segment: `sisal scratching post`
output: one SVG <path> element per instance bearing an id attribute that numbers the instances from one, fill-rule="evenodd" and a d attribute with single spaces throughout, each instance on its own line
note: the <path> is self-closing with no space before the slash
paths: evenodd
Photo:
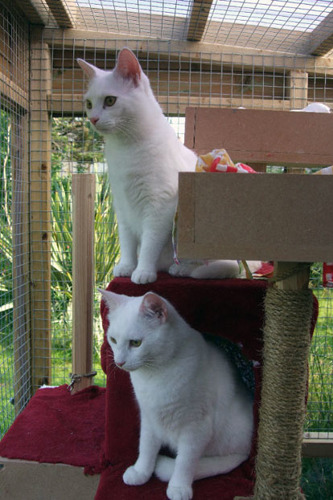
<path id="1" fill-rule="evenodd" d="M 258 448 L 256 464 L 256 480 L 253 500 L 299 500 L 304 498 L 300 490 L 299 483 L 301 475 L 301 453 L 303 437 L 303 427 L 306 409 L 307 367 L 310 344 L 310 332 L 313 304 L 312 292 L 307 289 L 309 266 L 289 266 L 289 270 L 297 273 L 288 276 L 288 265 L 284 264 L 277 267 L 284 278 L 267 290 L 265 302 L 265 315 L 262 388 L 261 395 L 260 419 L 258 431 Z"/>
<path id="2" fill-rule="evenodd" d="M 264 336 L 264 357 L 263 380 L 260 414 L 260 421 L 258 433 L 259 444 L 256 467 L 257 477 L 255 488 L 255 498 L 259 500 L 269 499 L 274 500 L 295 500 L 303 497 L 299 489 L 299 482 L 301 474 L 301 449 L 303 437 L 303 428 L 305 413 L 305 398 L 307 383 L 307 364 L 310 342 L 310 326 L 312 314 L 313 300 L 311 290 L 288 291 L 271 288 L 267 292 L 265 303 L 266 317 Z"/>

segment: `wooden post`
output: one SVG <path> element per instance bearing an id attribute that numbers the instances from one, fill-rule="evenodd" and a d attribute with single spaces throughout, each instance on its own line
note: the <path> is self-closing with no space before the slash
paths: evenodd
<path id="1" fill-rule="evenodd" d="M 49 47 L 43 41 L 41 28 L 34 28 L 31 34 L 31 68 L 30 72 L 31 94 L 30 135 L 29 139 L 30 145 L 30 234 L 31 290 L 31 340 L 32 362 L 32 388 L 34 392 L 43 384 L 49 384 L 51 376 L 51 127 L 47 104 L 48 96 L 51 92 L 51 67 Z"/>
<path id="2" fill-rule="evenodd" d="M 290 71 L 290 82 L 289 91 L 290 105 L 290 109 L 303 109 L 308 103 L 308 73 L 300 70 Z"/>
<path id="3" fill-rule="evenodd" d="M 95 191 L 95 174 L 74 174 L 72 187 L 73 201 L 73 332 L 72 393 L 89 386 L 92 382 L 92 376 L 86 376 L 92 373 L 93 312 L 94 276 L 94 213 Z"/>

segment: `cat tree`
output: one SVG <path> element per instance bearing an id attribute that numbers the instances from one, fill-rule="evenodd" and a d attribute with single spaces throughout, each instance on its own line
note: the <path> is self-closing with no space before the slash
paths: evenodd
<path id="1" fill-rule="evenodd" d="M 180 174 L 179 215 L 179 256 L 197 258 L 231 258 L 261 260 L 275 260 L 275 273 L 266 294 L 263 357 L 264 361 L 256 467 L 255 499 L 293 499 L 304 498 L 299 489 L 307 381 L 307 369 L 312 311 L 312 294 L 308 287 L 310 262 L 331 260 L 333 239 L 327 230 L 333 207 L 332 192 L 333 178 L 329 176 L 285 175 L 216 175 Z M 332 133 L 333 117 L 313 114 L 246 110 L 222 110 L 188 109 L 185 142 L 200 154 L 215 148 L 217 137 L 222 137 L 224 146 L 234 161 L 290 166 L 324 166 L 333 162 L 333 147 L 327 135 Z"/>

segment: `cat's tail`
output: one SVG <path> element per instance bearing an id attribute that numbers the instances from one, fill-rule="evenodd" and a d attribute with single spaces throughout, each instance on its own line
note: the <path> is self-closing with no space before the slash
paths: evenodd
<path id="1" fill-rule="evenodd" d="M 244 270 L 241 271 L 238 261 L 234 260 L 215 260 L 201 261 L 197 260 L 193 261 L 184 258 L 179 264 L 173 264 L 169 269 L 169 273 L 174 276 L 189 277 L 197 279 L 223 279 L 230 278 L 245 277 L 246 275 Z M 247 261 L 247 265 L 251 273 L 257 271 L 262 265 L 261 261 Z"/>
<path id="2" fill-rule="evenodd" d="M 198 266 L 191 272 L 190 277 L 197 279 L 218 279 L 233 278 L 238 277 L 239 273 L 239 265 L 237 261 L 233 260 L 216 260 L 212 261 L 208 261 L 203 264 Z"/>
<path id="3" fill-rule="evenodd" d="M 236 454 L 226 456 L 224 457 L 219 456 L 211 457 L 202 457 L 199 462 L 193 480 L 197 480 L 221 474 L 225 474 L 231 471 L 237 467 L 247 459 L 249 455 Z M 175 459 L 163 455 L 159 455 L 155 467 L 155 475 L 161 480 L 167 482 L 170 480 L 175 466 Z"/>
<path id="4" fill-rule="evenodd" d="M 201 261 L 197 260 L 193 261 L 184 258 L 179 264 L 173 264 L 169 269 L 169 273 L 174 276 L 186 277 L 190 277 L 198 279 L 221 279 L 238 277 L 240 271 L 238 262 L 234 260 L 229 260 Z"/>

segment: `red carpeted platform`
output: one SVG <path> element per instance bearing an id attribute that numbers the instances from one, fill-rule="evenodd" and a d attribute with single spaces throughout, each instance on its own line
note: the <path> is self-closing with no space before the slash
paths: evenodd
<path id="1" fill-rule="evenodd" d="M 261 376 L 262 330 L 264 313 L 263 304 L 267 285 L 265 281 L 253 280 L 196 280 L 185 278 L 174 278 L 165 274 L 160 274 L 157 282 L 146 285 L 135 285 L 127 278 L 117 278 L 110 283 L 108 289 L 118 293 L 133 296 L 142 295 L 148 291 L 152 290 L 168 299 L 191 325 L 201 332 L 223 337 L 241 345 L 243 354 L 255 364 L 253 368 L 256 383 L 254 412 L 257 425 Z M 164 500 L 166 496 L 166 484 L 153 477 L 146 485 L 138 487 L 129 487 L 122 482 L 122 475 L 126 468 L 136 460 L 138 451 L 139 427 L 138 409 L 134 397 L 128 374 L 114 367 L 111 350 L 105 340 L 102 349 L 102 366 L 107 375 L 105 458 L 111 465 L 102 473 L 96 500 L 105 500 L 112 498 L 131 500 L 138 499 Z M 222 492 L 224 500 L 232 500 L 236 495 L 245 496 L 252 494 L 254 475 L 255 437 L 251 456 L 247 462 L 229 474 L 194 482 L 194 500 L 221 498 Z M 102 302 L 101 309 L 103 325 L 106 332 L 108 323 L 106 305 Z"/>
<path id="2" fill-rule="evenodd" d="M 105 388 L 92 386 L 71 396 L 67 386 L 63 385 L 59 387 L 39 389 L 30 401 L 25 409 L 17 418 L 0 443 L 0 456 L 8 458 L 49 463 L 60 463 L 85 467 L 85 473 L 90 474 L 99 473 L 103 466 L 101 460 L 105 429 Z"/>

